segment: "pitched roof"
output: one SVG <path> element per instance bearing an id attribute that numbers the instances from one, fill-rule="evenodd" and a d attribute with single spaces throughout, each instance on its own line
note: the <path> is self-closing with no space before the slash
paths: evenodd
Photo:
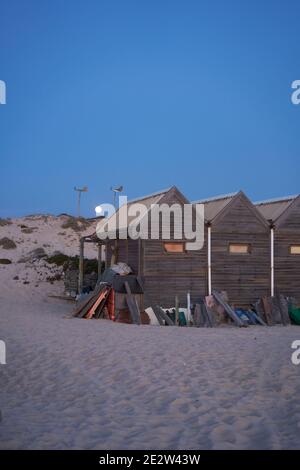
<path id="1" fill-rule="evenodd" d="M 105 218 L 100 221 L 97 225 L 97 231 L 89 237 L 96 241 L 97 238 L 97 232 L 109 224 L 109 227 L 115 227 L 117 231 L 122 232 L 127 232 L 129 225 L 133 228 L 133 225 L 137 227 L 141 220 L 151 209 L 153 204 L 158 204 L 169 192 L 174 191 L 186 202 L 187 201 L 185 198 L 175 186 L 170 187 L 170 188 L 153 193 L 149 195 L 134 199 L 127 202 L 127 214 L 123 212 L 125 216 L 123 220 L 122 215 L 122 206 L 113 214 L 109 218 Z M 131 206 L 141 203 L 143 206 L 141 212 L 138 216 L 136 214 L 128 216 L 128 212 L 130 211 Z M 133 220 L 136 223 L 132 224 Z"/>
<path id="2" fill-rule="evenodd" d="M 254 204 L 262 215 L 264 216 L 266 220 L 276 221 L 285 211 L 293 202 L 298 196 L 297 194 L 292 196 L 288 196 L 280 198 L 276 198 L 263 201 L 255 202 Z"/>
<path id="3" fill-rule="evenodd" d="M 193 204 L 204 204 L 204 208 L 205 220 L 210 221 L 212 221 L 227 205 L 238 193 L 239 192 L 234 192 L 236 193 L 230 193 L 225 195 L 221 195 L 214 197 L 198 200 L 193 202 Z"/>

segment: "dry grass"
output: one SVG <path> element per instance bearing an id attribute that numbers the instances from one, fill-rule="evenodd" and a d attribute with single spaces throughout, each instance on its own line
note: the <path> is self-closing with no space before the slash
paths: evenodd
<path id="1" fill-rule="evenodd" d="M 3 258 L 4 259 L 0 258 L 0 264 L 7 265 L 7 264 L 11 264 L 13 262 L 9 259 Z"/>
<path id="2" fill-rule="evenodd" d="M 11 225 L 13 223 L 8 219 L 4 219 L 0 218 L 0 226 L 2 226 Z"/>
<path id="3" fill-rule="evenodd" d="M 0 239 L 0 246 L 4 249 L 15 249 L 17 246 L 15 242 L 7 237 L 3 237 L 5 238 Z"/>
<path id="4" fill-rule="evenodd" d="M 71 229 L 77 232 L 80 232 L 86 230 L 90 225 L 90 223 L 85 219 L 81 217 L 78 218 L 70 216 L 68 218 L 61 226 L 63 229 Z"/>

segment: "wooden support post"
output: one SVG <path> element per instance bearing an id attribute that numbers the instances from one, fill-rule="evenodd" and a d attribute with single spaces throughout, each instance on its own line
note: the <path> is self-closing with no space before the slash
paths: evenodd
<path id="1" fill-rule="evenodd" d="M 98 277 L 97 281 L 99 281 L 101 277 L 102 260 L 102 245 L 98 244 Z"/>
<path id="2" fill-rule="evenodd" d="M 105 243 L 105 269 L 107 269 L 109 267 L 108 262 L 108 248 L 109 246 L 107 240 Z"/>
<path id="3" fill-rule="evenodd" d="M 82 292 L 83 287 L 84 269 L 84 238 L 81 238 L 80 241 L 80 246 L 79 265 L 79 270 L 78 289 L 78 293 L 81 294 Z"/>

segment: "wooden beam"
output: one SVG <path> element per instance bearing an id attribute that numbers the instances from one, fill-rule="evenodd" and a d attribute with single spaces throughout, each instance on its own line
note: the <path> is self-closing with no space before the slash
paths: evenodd
<path id="1" fill-rule="evenodd" d="M 163 320 L 160 314 L 160 310 L 159 306 L 157 306 L 153 308 L 152 309 L 158 321 L 159 325 L 163 326 L 164 324 Z"/>
<path id="2" fill-rule="evenodd" d="M 268 297 L 262 297 L 262 303 L 264 311 L 268 326 L 270 326 L 274 325 L 274 323 L 272 315 L 272 308 L 269 301 Z"/>
<path id="3" fill-rule="evenodd" d="M 98 278 L 97 280 L 99 281 L 101 277 L 102 260 L 102 246 L 100 245 L 98 245 Z"/>
<path id="4" fill-rule="evenodd" d="M 165 321 L 167 325 L 172 326 L 174 326 L 174 322 L 172 320 L 164 311 L 160 306 L 156 306 L 157 309 L 161 318 Z"/>
<path id="5" fill-rule="evenodd" d="M 213 295 L 214 297 L 217 301 L 224 309 L 229 316 L 234 322 L 237 326 L 241 327 L 242 326 L 247 326 L 237 315 L 234 310 L 230 307 L 230 305 L 223 301 L 222 297 L 221 296 L 217 291 L 213 291 Z"/>
<path id="6" fill-rule="evenodd" d="M 139 308 L 135 297 L 132 295 L 130 287 L 128 282 L 126 280 L 124 284 L 125 285 L 126 293 L 126 299 L 129 310 L 131 315 L 132 320 L 132 324 L 133 323 L 140 325 L 141 323 L 141 317 Z"/>
<path id="7" fill-rule="evenodd" d="M 106 239 L 105 244 L 105 269 L 109 268 L 108 267 L 108 245 L 109 247 L 108 242 Z"/>

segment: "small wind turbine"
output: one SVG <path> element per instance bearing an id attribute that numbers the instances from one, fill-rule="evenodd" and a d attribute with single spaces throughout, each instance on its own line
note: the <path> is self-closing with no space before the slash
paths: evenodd
<path id="1" fill-rule="evenodd" d="M 110 188 L 113 193 L 114 193 L 114 197 L 113 201 L 114 201 L 113 203 L 116 210 L 116 195 L 117 193 L 121 193 L 123 191 L 123 187 L 122 185 L 116 188 L 110 187 L 112 188 Z"/>
<path id="2" fill-rule="evenodd" d="M 78 196 L 77 211 L 78 217 L 80 217 L 80 210 L 81 194 L 83 192 L 87 192 L 89 187 L 85 186 L 82 188 L 77 188 L 75 185 L 74 190 L 78 192 Z"/>

